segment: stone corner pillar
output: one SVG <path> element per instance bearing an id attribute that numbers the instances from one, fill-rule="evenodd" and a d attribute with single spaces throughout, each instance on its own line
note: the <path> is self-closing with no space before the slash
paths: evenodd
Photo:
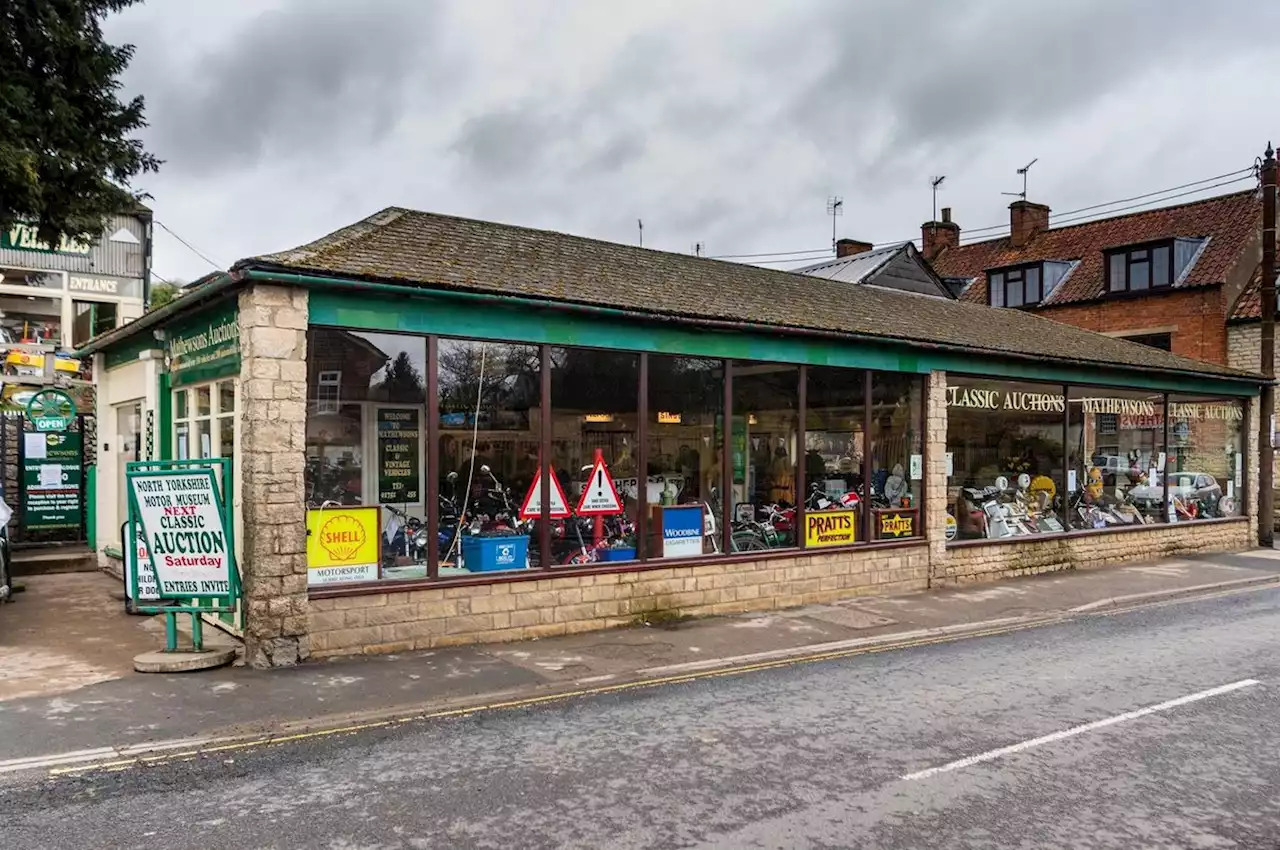
<path id="1" fill-rule="evenodd" d="M 925 501 L 922 511 L 925 537 L 929 545 L 929 571 L 930 585 L 947 558 L 945 533 L 946 527 L 947 487 L 946 457 L 947 445 L 947 381 L 945 372 L 935 370 L 930 373 L 926 381 L 925 416 L 926 466 Z"/>
<path id="2" fill-rule="evenodd" d="M 244 589 L 246 657 L 249 664 L 259 668 L 295 665 L 309 656 L 304 483 L 307 373 L 306 360 L 306 332 L 308 321 L 308 292 L 301 288 L 255 284 L 239 294 L 239 323 L 241 354 L 241 464 L 244 538 L 242 572 Z"/>

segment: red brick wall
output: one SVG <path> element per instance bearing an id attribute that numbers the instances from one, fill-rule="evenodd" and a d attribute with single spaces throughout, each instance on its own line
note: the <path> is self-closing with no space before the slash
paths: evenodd
<path id="1" fill-rule="evenodd" d="M 1133 299 L 1111 300 L 1079 305 L 1065 305 L 1037 311 L 1046 318 L 1103 333 L 1129 332 L 1136 333 L 1172 333 L 1172 353 L 1221 365 L 1227 365 L 1227 338 L 1222 291 L 1217 287 L 1182 291 Z"/>

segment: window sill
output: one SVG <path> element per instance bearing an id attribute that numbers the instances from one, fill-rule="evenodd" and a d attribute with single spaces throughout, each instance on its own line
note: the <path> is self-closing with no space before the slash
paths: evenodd
<path id="1" fill-rule="evenodd" d="M 795 559 L 806 556 L 880 551 L 923 546 L 928 542 L 922 536 L 903 540 L 867 542 L 816 549 L 800 549 L 796 548 L 674 559 L 659 559 L 640 562 L 602 563 L 598 566 L 555 566 L 549 569 L 534 569 L 440 578 L 392 580 L 309 589 L 308 599 L 323 599 L 429 589 L 557 579 L 605 574 L 646 572 L 663 569 Z"/>
<path id="2" fill-rule="evenodd" d="M 1022 535 L 1005 538 L 991 539 L 958 540 L 947 543 L 947 550 L 1036 542 L 1148 531 L 1155 531 L 1192 526 L 1197 527 L 1248 522 L 1248 516 L 1197 520 L 1185 522 L 1122 526 L 1100 529 L 1075 530 L 1034 535 Z"/>

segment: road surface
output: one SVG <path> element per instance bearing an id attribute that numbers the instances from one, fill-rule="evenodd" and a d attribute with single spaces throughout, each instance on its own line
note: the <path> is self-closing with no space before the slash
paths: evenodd
<path id="1" fill-rule="evenodd" d="M 1036 848 L 1280 848 L 1280 590 L 1263 590 L 1076 620 L 1007 634 L 587 698 L 530 709 L 495 711 L 103 774 L 53 779 L 27 776 L 0 787 L 0 844 L 7 847 L 480 848 Z"/>

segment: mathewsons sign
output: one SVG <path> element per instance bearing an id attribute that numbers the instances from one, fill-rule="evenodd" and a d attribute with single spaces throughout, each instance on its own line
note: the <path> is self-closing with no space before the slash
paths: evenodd
<path id="1" fill-rule="evenodd" d="M 144 535 L 146 548 L 152 562 L 160 598 L 226 598 L 232 595 L 231 571 L 232 565 L 231 544 L 214 473 L 207 469 L 130 473 L 130 495 Z"/>

